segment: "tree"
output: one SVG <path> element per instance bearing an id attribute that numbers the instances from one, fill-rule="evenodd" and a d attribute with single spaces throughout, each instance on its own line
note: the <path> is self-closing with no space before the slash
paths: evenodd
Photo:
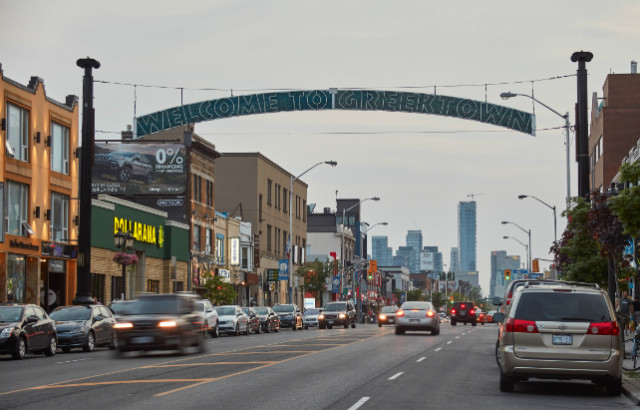
<path id="1" fill-rule="evenodd" d="M 440 307 L 445 306 L 446 303 L 446 299 L 444 293 L 439 292 L 435 292 L 432 296 L 432 300 L 431 300 L 435 308 L 439 311 Z"/>
<path id="2" fill-rule="evenodd" d="M 617 196 L 611 198 L 611 208 L 622 224 L 623 228 L 623 232 L 633 238 L 640 239 L 640 185 L 637 183 L 640 182 L 640 162 L 636 162 L 632 164 L 626 163 L 621 166 L 620 171 L 622 181 L 633 183 L 633 186 L 621 190 Z"/>
<path id="3" fill-rule="evenodd" d="M 422 289 L 413 289 L 415 290 L 407 291 L 407 301 L 425 301 L 426 299 Z"/>
<path id="4" fill-rule="evenodd" d="M 219 276 L 214 276 L 207 272 L 204 276 L 205 297 L 209 299 L 214 305 L 223 305 L 232 304 L 235 299 L 238 296 L 233 287 L 230 283 L 223 282 Z"/>
<path id="5" fill-rule="evenodd" d="M 298 268 L 296 272 L 298 276 L 300 276 L 304 278 L 303 290 L 312 294 L 317 302 L 319 300 L 321 307 L 323 304 L 322 296 L 326 286 L 326 279 L 333 275 L 333 261 L 327 261 L 323 262 L 316 259 L 315 261 L 306 263 Z"/>

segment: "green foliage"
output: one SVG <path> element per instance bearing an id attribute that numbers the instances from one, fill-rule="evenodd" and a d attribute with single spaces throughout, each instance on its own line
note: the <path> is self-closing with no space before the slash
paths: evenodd
<path id="1" fill-rule="evenodd" d="M 432 296 L 432 300 L 431 300 L 435 308 L 439 311 L 440 307 L 445 306 L 446 302 L 445 294 L 440 292 L 435 292 Z"/>
<path id="2" fill-rule="evenodd" d="M 621 181 L 632 182 L 635 186 L 621 190 L 619 195 L 611 198 L 611 207 L 623 226 L 624 233 L 634 238 L 640 238 L 640 184 L 640 161 L 632 164 L 624 163 L 620 169 Z"/>
<path id="3" fill-rule="evenodd" d="M 326 279 L 333 275 L 334 263 L 335 262 L 329 261 L 322 262 L 317 259 L 315 261 L 306 263 L 298 268 L 296 272 L 298 276 L 300 276 L 304 278 L 303 290 L 312 294 L 321 307 L 325 303 L 321 300 L 326 284 Z"/>
<path id="4" fill-rule="evenodd" d="M 232 304 L 236 298 L 238 296 L 233 287 L 230 283 L 223 282 L 219 276 L 214 276 L 207 272 L 204 276 L 205 297 L 211 301 L 215 305 L 225 305 Z"/>
<path id="5" fill-rule="evenodd" d="M 427 299 L 424 294 L 422 289 L 413 289 L 415 290 L 407 291 L 407 301 L 423 301 L 427 300 Z"/>

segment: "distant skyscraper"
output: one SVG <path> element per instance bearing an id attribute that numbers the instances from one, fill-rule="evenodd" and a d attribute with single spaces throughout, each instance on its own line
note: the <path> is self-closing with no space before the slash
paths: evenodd
<path id="1" fill-rule="evenodd" d="M 388 236 L 372 236 L 372 258 L 377 261 L 377 264 L 381 266 L 390 266 L 391 262 L 389 258 Z"/>
<path id="2" fill-rule="evenodd" d="M 505 290 L 506 284 L 504 280 L 504 269 L 519 269 L 520 265 L 520 257 L 518 256 L 507 255 L 506 251 L 500 249 L 500 251 L 491 251 L 491 269 L 490 290 L 490 298 L 497 296 L 503 296 Z"/>
<path id="3" fill-rule="evenodd" d="M 406 246 L 412 248 L 413 250 L 411 253 L 408 266 L 410 273 L 420 273 L 420 252 L 422 249 L 422 230 L 408 230 L 406 237 Z"/>
<path id="4" fill-rule="evenodd" d="M 431 271 L 434 275 L 431 277 L 438 277 L 438 274 L 443 271 L 443 260 L 442 253 L 439 252 L 437 246 L 425 246 L 420 254 L 420 271 Z"/>
<path id="5" fill-rule="evenodd" d="M 446 271 L 455 272 L 459 272 L 460 270 L 460 264 L 459 249 L 456 247 L 452 247 L 450 252 L 450 256 L 449 269 Z"/>
<path id="6" fill-rule="evenodd" d="M 458 205 L 458 244 L 460 259 L 460 270 L 468 272 L 476 271 L 476 201 L 461 201 Z"/>
<path id="7" fill-rule="evenodd" d="M 395 261 L 395 265 L 402 266 L 409 268 L 413 252 L 413 247 L 407 246 L 400 246 L 396 253 Z"/>

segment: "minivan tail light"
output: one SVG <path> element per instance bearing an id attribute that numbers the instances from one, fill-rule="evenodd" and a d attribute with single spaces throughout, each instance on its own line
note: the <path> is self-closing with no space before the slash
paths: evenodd
<path id="1" fill-rule="evenodd" d="M 506 305 L 509 305 L 512 298 L 512 293 L 510 293 L 512 292 L 508 293 L 506 301 Z"/>
<path id="2" fill-rule="evenodd" d="M 505 330 L 509 332 L 520 333 L 538 333 L 538 329 L 535 321 L 526 320 L 510 318 L 506 321 Z"/>
<path id="3" fill-rule="evenodd" d="M 396 316 L 404 316 L 404 310 L 399 310 L 396 312 Z"/>
<path id="4" fill-rule="evenodd" d="M 591 323 L 587 330 L 587 334 L 600 335 L 613 335 L 615 336 L 620 335 L 620 328 L 616 320 L 612 322 L 597 322 Z"/>
<path id="5" fill-rule="evenodd" d="M 455 309 L 451 309 L 451 315 L 455 315 L 456 314 L 456 310 Z"/>

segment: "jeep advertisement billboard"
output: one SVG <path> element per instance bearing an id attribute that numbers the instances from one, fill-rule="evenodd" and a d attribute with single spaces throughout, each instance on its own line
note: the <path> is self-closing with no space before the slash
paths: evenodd
<path id="1" fill-rule="evenodd" d="M 92 194 L 102 194 L 132 196 L 140 195 L 157 196 L 175 196 L 184 194 L 186 187 L 186 150 L 183 144 L 129 143 L 117 143 L 95 142 L 95 148 L 94 165 L 92 169 Z"/>

